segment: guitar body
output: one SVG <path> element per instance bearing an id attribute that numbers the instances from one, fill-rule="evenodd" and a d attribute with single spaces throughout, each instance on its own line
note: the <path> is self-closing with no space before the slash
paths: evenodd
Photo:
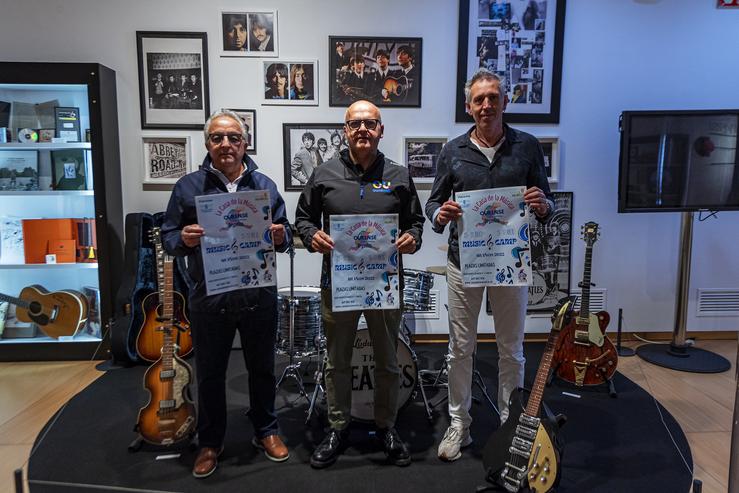
<path id="1" fill-rule="evenodd" d="M 195 407 L 190 397 L 188 387 L 192 373 L 190 366 L 177 356 L 172 356 L 173 369 L 169 374 L 164 368 L 162 358 L 153 364 L 146 372 L 144 378 L 144 385 L 150 395 L 149 401 L 146 406 L 140 409 L 137 424 L 137 429 L 141 436 L 146 442 L 156 445 L 172 445 L 188 438 L 194 434 L 196 422 Z"/>
<path id="2" fill-rule="evenodd" d="M 55 339 L 61 336 L 73 336 L 82 325 L 86 322 L 88 309 L 87 300 L 82 293 L 72 290 L 66 290 L 51 292 L 39 285 L 33 285 L 24 288 L 19 295 L 20 299 L 30 304 L 28 308 L 16 306 L 16 315 L 19 321 L 36 323 L 46 335 Z"/>
<path id="3" fill-rule="evenodd" d="M 144 360 L 153 362 L 159 359 L 164 340 L 161 328 L 162 324 L 158 319 L 162 317 L 162 306 L 159 302 L 159 292 L 154 292 L 147 295 L 141 303 L 141 308 L 145 316 L 137 337 L 136 348 L 138 355 Z M 177 350 L 176 354 L 181 357 L 186 357 L 192 352 L 193 346 L 190 324 L 185 312 L 185 300 L 182 294 L 178 292 L 173 292 L 173 307 L 176 324 L 184 330 L 178 330 L 175 342 Z"/>
<path id="4" fill-rule="evenodd" d="M 554 357 L 557 377 L 579 386 L 601 385 L 611 379 L 617 368 L 618 356 L 615 346 L 605 334 L 610 318 L 609 314 L 605 311 L 589 314 L 588 323 L 578 323 L 579 315 L 572 316 L 570 323 L 563 329 L 560 335 Z M 602 335 L 602 345 L 599 346 L 592 342 L 588 334 L 592 331 L 592 324 L 596 324 Z"/>
<path id="5" fill-rule="evenodd" d="M 526 424 L 524 409 L 525 391 L 520 388 L 512 392 L 509 405 L 509 418 L 489 439 L 483 451 L 483 464 L 487 472 L 487 480 L 511 492 L 532 492 L 542 493 L 551 491 L 559 482 L 561 475 L 561 451 L 556 438 L 557 425 L 543 417 L 536 428 Z M 527 429 L 531 434 L 526 440 L 535 435 L 529 459 L 523 456 L 517 458 L 510 451 L 520 438 L 522 428 Z"/>

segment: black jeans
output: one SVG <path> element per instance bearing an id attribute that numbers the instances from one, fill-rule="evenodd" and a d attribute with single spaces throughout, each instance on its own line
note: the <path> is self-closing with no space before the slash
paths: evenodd
<path id="1" fill-rule="evenodd" d="M 264 300 L 257 309 L 231 310 L 224 309 L 214 313 L 191 311 L 190 316 L 193 336 L 198 390 L 198 433 L 200 446 L 218 448 L 223 444 L 227 421 L 226 388 L 226 372 L 235 332 L 239 330 L 248 377 L 250 409 L 249 414 L 257 437 L 262 438 L 279 433 L 274 406 L 276 380 L 274 371 L 277 313 L 276 300 Z"/>

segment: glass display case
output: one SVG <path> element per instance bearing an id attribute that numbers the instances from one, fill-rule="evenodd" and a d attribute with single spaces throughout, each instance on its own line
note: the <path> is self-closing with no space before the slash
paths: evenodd
<path id="1" fill-rule="evenodd" d="M 122 211 L 115 72 L 99 64 L 73 63 L 4 63 L 0 64 L 0 361 L 34 360 L 107 359 L 109 350 L 109 329 L 116 286 L 120 284 L 122 261 Z"/>

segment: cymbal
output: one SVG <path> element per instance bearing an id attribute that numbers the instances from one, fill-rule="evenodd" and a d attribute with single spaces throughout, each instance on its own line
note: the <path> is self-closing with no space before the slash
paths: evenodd
<path id="1" fill-rule="evenodd" d="M 434 274 L 445 276 L 447 272 L 447 269 L 445 265 L 438 265 L 434 266 L 428 266 L 425 270 Z"/>

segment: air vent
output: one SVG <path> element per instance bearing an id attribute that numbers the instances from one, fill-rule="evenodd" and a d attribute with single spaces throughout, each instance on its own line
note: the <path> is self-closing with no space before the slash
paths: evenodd
<path id="1" fill-rule="evenodd" d="M 606 289 L 596 289 L 594 288 L 590 290 L 590 304 L 589 308 L 591 313 L 607 310 L 606 295 Z M 581 289 L 571 289 L 571 296 L 577 296 L 577 300 L 574 309 L 576 310 L 580 310 L 581 298 Z"/>
<path id="2" fill-rule="evenodd" d="M 721 316 L 739 316 L 739 289 L 698 288 L 698 299 L 696 313 L 696 317 Z"/>
<path id="3" fill-rule="evenodd" d="M 439 319 L 440 317 L 438 301 L 439 294 L 439 290 L 430 289 L 429 294 L 430 306 L 428 310 L 412 312 L 416 319 Z"/>

